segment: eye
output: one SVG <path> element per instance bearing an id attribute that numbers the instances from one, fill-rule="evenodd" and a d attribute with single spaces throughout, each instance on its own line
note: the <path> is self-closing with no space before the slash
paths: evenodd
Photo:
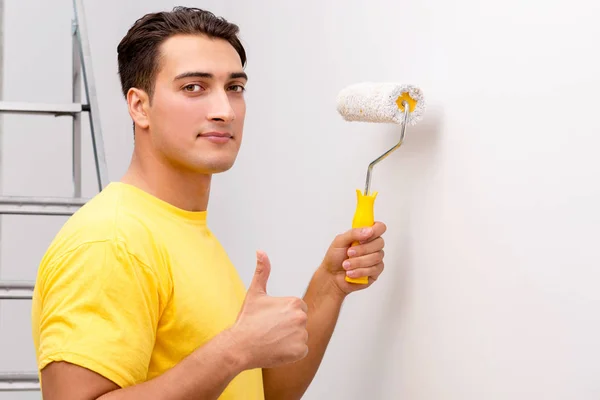
<path id="1" fill-rule="evenodd" d="M 203 89 L 202 88 L 200 85 L 196 84 L 191 84 L 184 86 L 184 88 L 183 89 L 188 92 L 197 92 Z"/>
<path id="2" fill-rule="evenodd" d="M 229 88 L 229 89 L 234 91 L 240 93 L 244 92 L 246 90 L 244 86 L 240 85 L 231 85 Z"/>

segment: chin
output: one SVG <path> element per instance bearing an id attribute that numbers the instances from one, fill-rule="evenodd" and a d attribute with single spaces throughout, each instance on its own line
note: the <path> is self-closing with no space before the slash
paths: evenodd
<path id="1" fill-rule="evenodd" d="M 216 167 L 211 169 L 208 169 L 206 170 L 208 174 L 217 174 L 226 172 L 232 169 L 233 165 L 229 165 L 229 166 Z"/>
<path id="2" fill-rule="evenodd" d="M 217 162 L 205 162 L 194 165 L 193 169 L 200 173 L 205 174 L 217 174 L 225 172 L 230 170 L 234 165 L 234 160 L 220 160 Z"/>

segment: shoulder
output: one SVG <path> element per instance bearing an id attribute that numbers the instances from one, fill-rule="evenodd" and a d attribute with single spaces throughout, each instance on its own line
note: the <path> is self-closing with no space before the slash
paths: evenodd
<path id="1" fill-rule="evenodd" d="M 50 243 L 40 263 L 38 274 L 38 280 L 48 279 L 48 275 L 56 272 L 77 274 L 82 271 L 93 271 L 97 274 L 114 266 L 144 269 L 146 273 L 156 276 L 157 280 L 164 282 L 170 279 L 169 269 L 160 262 L 163 258 L 160 242 L 151 228 L 139 214 L 140 210 L 135 210 L 135 205 L 120 191 L 118 186 L 109 186 L 93 198 L 69 218 Z M 101 267 L 96 271 L 95 266 Z"/>
<path id="2" fill-rule="evenodd" d="M 143 263 L 152 264 L 155 260 L 149 259 L 145 252 L 156 247 L 151 245 L 159 240 L 147 221 L 153 217 L 137 203 L 117 184 L 112 184 L 91 199 L 68 219 L 52 240 L 47 250 L 45 258 L 56 259 L 83 246 L 101 243 L 122 243 L 124 251 L 134 253 Z"/>

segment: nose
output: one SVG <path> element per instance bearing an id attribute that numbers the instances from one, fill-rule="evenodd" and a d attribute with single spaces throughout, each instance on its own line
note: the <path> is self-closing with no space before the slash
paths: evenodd
<path id="1" fill-rule="evenodd" d="M 225 122 L 227 123 L 233 121 L 235 118 L 235 114 L 228 97 L 226 92 L 218 91 L 213 93 L 210 100 L 211 104 L 211 107 L 207 117 L 209 120 L 219 122 Z"/>

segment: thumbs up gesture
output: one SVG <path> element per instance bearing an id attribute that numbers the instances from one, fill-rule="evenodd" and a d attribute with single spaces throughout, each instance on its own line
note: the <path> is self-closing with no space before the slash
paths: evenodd
<path id="1" fill-rule="evenodd" d="M 299 360 L 305 357 L 308 351 L 307 341 L 308 333 L 306 328 L 308 307 L 303 300 L 293 297 L 272 297 L 267 294 L 267 284 L 271 269 L 270 262 L 266 254 L 257 251 L 257 264 L 254 276 L 246 295 L 242 308 L 234 325 L 231 329 L 239 340 L 246 344 L 245 349 L 248 356 L 247 364 L 252 368 L 269 368 Z"/>

